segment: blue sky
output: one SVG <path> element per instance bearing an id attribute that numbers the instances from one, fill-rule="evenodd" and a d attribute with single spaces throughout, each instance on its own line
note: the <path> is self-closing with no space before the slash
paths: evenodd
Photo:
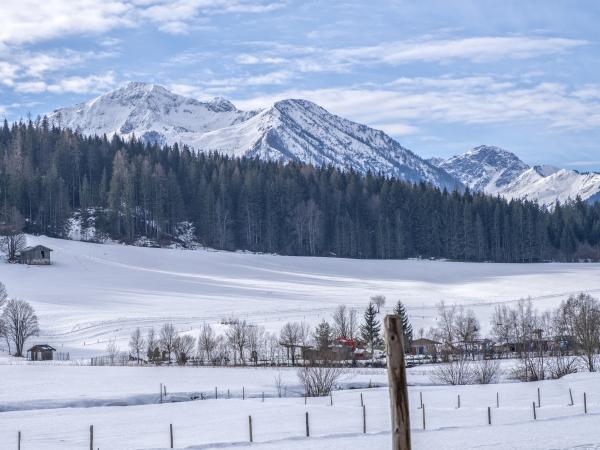
<path id="1" fill-rule="evenodd" d="M 0 117 L 16 120 L 89 99 L 131 80 L 157 82 L 177 92 L 202 99 L 218 96 L 229 98 L 241 109 L 265 107 L 279 98 L 307 98 L 344 117 L 380 128 L 420 155 L 450 157 L 482 143 L 504 147 L 531 164 L 544 163 L 585 171 L 600 170 L 600 7 L 599 1 L 414 1 L 172 0 L 4 0 L 0 6 Z"/>

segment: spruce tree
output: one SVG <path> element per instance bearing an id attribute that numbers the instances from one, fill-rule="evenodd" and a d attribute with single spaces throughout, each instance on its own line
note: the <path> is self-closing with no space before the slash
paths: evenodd
<path id="1" fill-rule="evenodd" d="M 317 344 L 317 348 L 320 350 L 326 350 L 330 348 L 333 342 L 333 333 L 330 325 L 327 321 L 323 320 L 316 328 L 314 334 L 314 338 Z"/>
<path id="2" fill-rule="evenodd" d="M 394 314 L 398 315 L 401 319 L 403 330 L 403 336 L 405 352 L 409 352 L 413 338 L 413 330 L 412 326 L 409 321 L 406 309 L 401 301 L 399 300 L 394 308 Z"/>
<path id="3" fill-rule="evenodd" d="M 381 325 L 377 317 L 377 307 L 372 303 L 369 304 L 365 311 L 364 318 L 364 322 L 360 328 L 362 339 L 373 354 L 375 346 L 379 345 L 381 341 L 380 332 L 381 334 Z"/>

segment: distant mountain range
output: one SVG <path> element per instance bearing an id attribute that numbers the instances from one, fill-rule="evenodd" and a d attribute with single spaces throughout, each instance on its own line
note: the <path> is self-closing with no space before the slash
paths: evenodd
<path id="1" fill-rule="evenodd" d="M 413 182 L 423 181 L 451 189 L 463 187 L 454 177 L 405 148 L 385 133 L 331 114 L 321 107 L 309 101 L 289 99 L 277 102 L 269 108 L 259 111 L 240 112 L 230 101 L 218 98 L 207 103 L 175 94 L 161 86 L 145 83 L 134 82 L 84 103 L 54 111 L 50 116 L 52 123 L 77 130 L 86 135 L 117 134 L 124 137 L 135 136 L 143 141 L 161 144 L 185 144 L 199 151 L 215 151 L 236 156 L 246 156 L 285 161 L 295 160 L 318 165 L 332 165 L 365 173 L 369 171 L 385 174 Z"/>
<path id="2" fill-rule="evenodd" d="M 548 206 L 580 196 L 584 200 L 595 201 L 600 199 L 600 174 L 586 173 L 546 166 L 529 166 L 512 153 L 494 146 L 480 146 L 450 159 L 432 158 L 427 161 L 403 146 L 383 132 L 334 115 L 312 102 L 299 99 L 281 100 L 268 108 L 257 111 L 241 111 L 226 99 L 218 98 L 204 102 L 176 94 L 159 85 L 139 82 L 132 82 L 84 103 L 56 110 L 48 115 L 53 124 L 73 129 L 87 135 L 119 135 L 125 138 L 135 136 L 142 141 L 164 145 L 187 145 L 197 151 L 214 151 L 235 156 L 247 156 L 270 160 L 300 161 L 317 165 L 331 165 L 364 173 L 371 171 L 413 182 L 425 181 L 441 188 L 461 189 L 467 186 L 471 189 L 509 198 L 528 198 Z"/>
<path id="3" fill-rule="evenodd" d="M 548 206 L 555 204 L 557 200 L 563 202 L 574 199 L 578 196 L 587 201 L 596 201 L 600 199 L 600 173 L 583 173 L 573 170 L 561 169 L 546 165 L 538 165 L 531 167 L 523 162 L 514 154 L 498 147 L 481 145 L 465 153 L 446 160 L 435 158 L 430 160 L 431 163 L 445 170 L 471 189 L 485 192 L 492 195 L 499 195 L 509 198 L 516 198 L 536 200 L 541 204 Z"/>

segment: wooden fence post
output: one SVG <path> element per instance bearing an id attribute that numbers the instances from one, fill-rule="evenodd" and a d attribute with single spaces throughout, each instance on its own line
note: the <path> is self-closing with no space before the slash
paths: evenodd
<path id="1" fill-rule="evenodd" d="M 215 387 L 215 399 L 218 399 L 218 389 L 219 388 Z"/>
<path id="2" fill-rule="evenodd" d="M 360 394 L 361 403 L 361 407 L 364 406 L 363 395 L 363 393 Z"/>
<path id="3" fill-rule="evenodd" d="M 93 425 L 90 425 L 90 450 L 93 450 L 93 445 L 94 447 L 93 440 L 94 440 L 93 433 Z"/>
<path id="4" fill-rule="evenodd" d="M 249 440 L 252 444 L 253 440 L 253 436 L 252 423 L 252 418 L 249 414 L 248 418 L 249 430 Z"/>
<path id="5" fill-rule="evenodd" d="M 423 405 L 423 399 L 422 392 L 418 393 L 420 394 L 420 404 L 419 409 L 422 409 Z"/>
<path id="6" fill-rule="evenodd" d="M 537 407 L 540 408 L 541 406 L 541 401 L 540 388 L 538 387 L 537 389 L 538 403 Z"/>
<path id="7" fill-rule="evenodd" d="M 488 425 L 491 425 L 491 407 L 488 406 Z"/>
<path id="8" fill-rule="evenodd" d="M 163 385 L 164 395 L 166 398 L 167 394 L 167 388 L 166 383 L 165 385 Z"/>
<path id="9" fill-rule="evenodd" d="M 173 430 L 173 426 L 174 425 L 170 424 L 170 448 L 174 448 Z"/>
<path id="10" fill-rule="evenodd" d="M 245 400 L 245 388 L 244 387 L 242 388 L 243 400 Z"/>
<path id="11" fill-rule="evenodd" d="M 457 409 L 460 409 L 461 403 L 460 398 L 460 394 L 458 394 L 457 399 Z"/>
<path id="12" fill-rule="evenodd" d="M 18 431 L 18 450 L 21 450 L 21 431 Z"/>
<path id="13" fill-rule="evenodd" d="M 309 414 L 307 411 L 305 414 L 305 421 L 306 437 L 310 437 L 309 419 Z"/>
<path id="14" fill-rule="evenodd" d="M 390 397 L 392 431 L 393 445 L 393 450 L 410 450 L 411 446 L 410 423 L 407 384 L 405 365 L 405 356 L 403 338 L 403 329 L 401 317 L 397 315 L 387 315 L 384 322 Z"/>
<path id="15" fill-rule="evenodd" d="M 332 391 L 330 391 L 330 406 L 333 406 L 333 400 Z"/>
<path id="16" fill-rule="evenodd" d="M 533 416 L 534 420 L 537 420 L 536 410 L 536 406 L 535 402 L 532 403 L 533 409 Z"/>
<path id="17" fill-rule="evenodd" d="M 499 394 L 497 391 L 496 400 L 496 407 L 499 408 Z"/>
<path id="18" fill-rule="evenodd" d="M 163 390 L 162 383 L 160 383 L 159 392 L 160 390 L 160 402 L 162 405 L 163 401 Z"/>
<path id="19" fill-rule="evenodd" d="M 426 420 L 425 405 L 423 404 L 421 409 L 422 411 L 422 426 L 423 430 L 426 430 Z"/>
<path id="20" fill-rule="evenodd" d="M 366 434 L 366 408 L 363 404 L 362 408 L 363 416 L 363 434 Z"/>
<path id="21" fill-rule="evenodd" d="M 584 413 L 587 414 L 587 396 L 585 392 L 584 393 Z"/>
<path id="22" fill-rule="evenodd" d="M 574 404 L 572 392 L 571 388 L 569 388 L 570 402 L 571 400 L 570 406 L 574 406 Z"/>

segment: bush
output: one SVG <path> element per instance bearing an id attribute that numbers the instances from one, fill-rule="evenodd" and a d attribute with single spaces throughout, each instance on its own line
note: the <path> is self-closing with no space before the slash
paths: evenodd
<path id="1" fill-rule="evenodd" d="M 471 362 L 465 359 L 459 359 L 447 363 L 438 365 L 433 371 L 430 377 L 431 381 L 443 384 L 460 385 L 472 384 L 474 380 L 474 373 Z"/>
<path id="2" fill-rule="evenodd" d="M 497 382 L 501 372 L 500 365 L 498 361 L 487 360 L 483 360 L 473 365 L 473 374 L 474 382 L 478 384 L 489 384 Z"/>
<path id="3" fill-rule="evenodd" d="M 298 377 L 300 382 L 304 388 L 306 396 L 326 396 L 330 394 L 335 384 L 345 372 L 342 368 L 338 367 L 310 366 L 304 366 L 298 370 Z"/>

